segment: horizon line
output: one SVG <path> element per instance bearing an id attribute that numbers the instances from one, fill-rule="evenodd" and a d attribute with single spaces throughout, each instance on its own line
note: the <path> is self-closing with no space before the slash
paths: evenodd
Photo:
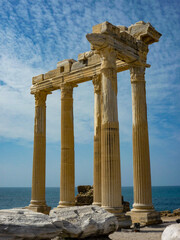
<path id="1" fill-rule="evenodd" d="M 31 188 L 31 186 L 0 186 L 0 188 Z M 154 186 L 150 186 L 153 187 L 180 187 L 180 185 L 152 185 Z M 46 186 L 46 188 L 60 188 L 60 186 Z M 89 184 L 85 185 L 80 185 L 74 187 L 77 188 L 79 186 L 94 186 Z M 135 187 L 133 186 L 120 186 L 123 187 Z"/>

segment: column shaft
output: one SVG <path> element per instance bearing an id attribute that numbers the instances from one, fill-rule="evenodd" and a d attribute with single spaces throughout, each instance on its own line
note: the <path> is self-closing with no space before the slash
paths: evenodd
<path id="1" fill-rule="evenodd" d="M 109 48 L 105 48 L 101 53 L 101 72 L 102 76 L 101 93 L 101 171 L 102 197 L 101 201 L 102 203 L 102 207 L 114 213 L 118 213 L 122 212 L 121 186 L 120 161 L 119 131 L 118 113 L 117 104 L 117 84 L 116 61 L 116 52 Z"/>
<path id="2" fill-rule="evenodd" d="M 73 86 L 65 84 L 65 85 L 61 86 L 61 170 L 60 191 L 60 199 L 59 206 L 57 207 L 62 207 L 71 206 L 75 205 L 75 177 L 74 156 L 74 137 L 73 116 Z"/>
<path id="3" fill-rule="evenodd" d="M 134 198 L 133 211 L 140 210 L 145 211 L 149 211 L 154 210 L 152 204 L 151 181 L 150 161 L 149 148 L 148 127 L 147 116 L 146 95 L 145 84 L 145 80 L 144 76 L 145 72 L 145 67 L 133 67 L 130 69 L 131 75 L 132 97 L 133 128 L 133 162 L 134 184 Z"/>
<path id="4" fill-rule="evenodd" d="M 94 90 L 94 174 L 93 193 L 93 204 L 101 206 L 101 107 L 100 88 L 101 83 L 100 80 L 100 76 L 96 76 L 93 78 Z"/>
<path id="5" fill-rule="evenodd" d="M 39 92 L 35 94 L 35 110 L 34 131 L 34 143 L 33 160 L 33 164 L 32 185 L 32 190 L 31 201 L 29 207 L 30 208 L 35 211 L 47 213 L 50 209 L 50 208 L 46 206 L 45 195 L 45 183 L 46 161 L 46 99 L 47 93 L 45 92 Z"/>

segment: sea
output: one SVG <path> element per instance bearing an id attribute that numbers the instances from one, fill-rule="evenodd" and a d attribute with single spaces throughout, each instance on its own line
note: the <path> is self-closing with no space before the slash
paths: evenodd
<path id="1" fill-rule="evenodd" d="M 152 201 L 155 208 L 158 211 L 170 210 L 171 212 L 176 209 L 180 207 L 180 186 L 156 186 L 152 187 Z M 5 209 L 21 207 L 28 206 L 30 202 L 31 198 L 31 188 L 25 187 L 1 187 L 0 190 L 0 209 Z M 59 201 L 60 195 L 60 189 L 57 187 L 47 187 L 46 190 L 46 201 L 48 206 L 51 206 L 51 208 L 57 207 Z M 132 209 L 133 199 L 133 187 L 122 187 L 122 193 L 124 200 L 130 202 L 130 206 Z M 77 195 L 77 188 L 75 188 L 75 195 Z"/>

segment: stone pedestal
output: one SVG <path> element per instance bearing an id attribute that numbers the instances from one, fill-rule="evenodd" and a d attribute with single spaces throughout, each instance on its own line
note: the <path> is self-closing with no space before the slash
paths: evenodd
<path id="1" fill-rule="evenodd" d="M 161 222 L 159 214 L 154 209 L 152 204 L 151 181 L 150 161 L 149 148 L 148 128 L 147 117 L 146 95 L 145 84 L 145 77 L 144 79 L 145 72 L 145 68 L 142 66 L 135 66 L 130 68 L 131 77 L 132 95 L 132 103 L 133 125 L 133 166 L 134 188 L 134 201 L 133 208 L 130 213 L 133 222 L 142 222 L 148 224 L 156 223 Z"/>
<path id="2" fill-rule="evenodd" d="M 101 75 L 102 79 L 101 86 L 101 184 L 102 192 L 101 199 L 102 207 L 109 211 L 117 216 L 121 227 L 125 225 L 130 226 L 131 224 L 130 218 L 125 216 L 123 212 L 122 200 L 121 191 L 121 184 L 120 161 L 119 131 L 118 113 L 117 104 L 117 84 L 116 61 L 116 52 L 108 47 L 101 51 L 100 50 L 101 60 Z"/>
<path id="3" fill-rule="evenodd" d="M 60 201 L 58 207 L 63 207 L 74 206 L 75 204 L 75 177 L 74 156 L 74 136 L 73 115 L 73 85 L 67 84 L 63 84 L 65 85 L 61 85 L 61 168 L 60 189 Z"/>
<path id="4" fill-rule="evenodd" d="M 153 211 L 149 212 L 151 211 L 146 212 L 144 211 L 133 211 L 127 212 L 127 216 L 128 215 L 131 217 L 132 223 L 140 223 L 141 226 L 148 225 L 158 224 L 162 223 L 161 216 L 160 218 L 160 213 L 154 210 Z"/>
<path id="5" fill-rule="evenodd" d="M 51 208 L 46 205 L 45 196 L 45 185 L 46 153 L 46 100 L 47 92 L 37 92 L 35 95 L 35 111 L 34 132 L 34 142 L 33 163 L 32 185 L 32 192 L 30 205 L 27 208 L 32 210 L 36 212 L 40 212 L 48 214 Z"/>
<path id="6" fill-rule="evenodd" d="M 101 206 L 101 110 L 100 87 L 101 85 L 100 76 L 95 76 L 93 77 L 94 91 L 94 174 L 93 193 L 93 205 L 96 205 Z"/>

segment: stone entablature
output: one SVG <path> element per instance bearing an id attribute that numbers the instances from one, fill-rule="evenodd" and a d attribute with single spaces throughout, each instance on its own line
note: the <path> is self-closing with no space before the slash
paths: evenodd
<path id="1" fill-rule="evenodd" d="M 153 42 L 157 42 L 161 35 L 149 23 L 145 23 L 141 21 L 133 25 L 128 28 L 121 26 L 117 27 L 107 22 L 93 26 L 93 34 L 87 34 L 87 39 L 91 42 L 93 37 L 98 38 L 98 48 L 103 48 L 108 44 L 116 50 L 118 54 L 116 62 L 116 71 L 119 72 L 129 69 L 129 64 L 133 63 L 134 64 L 145 64 L 146 68 L 150 66 L 146 62 L 146 57 L 148 50 L 148 44 L 152 44 Z M 61 61 L 57 63 L 57 68 L 46 73 L 33 77 L 32 82 L 31 93 L 34 94 L 38 90 L 43 90 L 45 89 L 51 91 L 58 89 L 61 83 L 66 82 L 73 82 L 77 84 L 83 82 L 91 80 L 93 75 L 96 74 L 96 75 L 100 74 L 100 67 L 101 63 L 99 54 L 95 50 L 91 50 L 91 51 L 79 54 L 78 57 L 78 61 L 72 59 L 68 59 Z"/>
<path id="2" fill-rule="evenodd" d="M 150 161 L 146 98 L 145 79 L 145 69 L 151 66 L 146 63 L 148 51 L 148 45 L 158 41 L 161 36 L 150 24 L 141 21 L 129 27 L 121 26 L 115 26 L 108 22 L 101 23 L 93 27 L 92 33 L 86 35 L 87 38 L 91 45 L 91 50 L 87 52 L 79 54 L 77 61 L 73 59 L 67 59 L 57 63 L 57 68 L 46 73 L 33 77 L 32 81 L 31 94 L 35 94 L 35 114 L 34 137 L 33 174 L 31 204 L 27 207 L 35 211 L 48 212 L 49 208 L 46 206 L 45 195 L 45 181 L 46 123 L 46 96 L 53 91 L 59 89 L 61 90 L 61 170 L 60 193 L 60 200 L 58 208 L 72 206 L 75 204 L 74 187 L 75 189 L 74 152 L 74 134 L 73 111 L 73 90 L 78 84 L 91 80 L 94 85 L 94 192 L 94 205 L 98 205 L 115 214 L 118 218 L 120 227 L 128 227 L 131 223 L 130 217 L 126 216 L 123 212 L 121 188 L 120 154 L 118 108 L 117 96 L 118 92 L 117 85 L 117 72 L 130 70 L 132 94 L 133 130 L 133 159 L 134 181 L 134 202 L 132 211 L 129 213 L 133 221 L 138 221 L 147 224 L 160 222 L 160 216 L 154 209 L 152 204 L 151 187 Z"/>
<path id="3" fill-rule="evenodd" d="M 37 91 L 41 91 L 46 90 L 53 91 L 59 89 L 59 87 L 62 83 L 66 82 L 79 84 L 80 83 L 92 80 L 93 75 L 99 75 L 100 73 L 101 63 L 100 61 L 96 61 L 89 58 L 87 62 L 85 58 L 85 60 L 86 64 L 82 65 L 81 60 L 74 63 L 78 63 L 75 68 L 72 63 L 72 65 L 70 69 L 74 68 L 72 71 L 68 72 L 60 72 L 59 68 L 52 70 L 44 74 L 41 74 L 37 76 L 33 77 L 32 82 L 33 84 L 31 88 L 31 93 L 33 94 Z M 116 64 L 117 62 L 116 68 L 117 72 L 122 72 L 120 71 L 128 70 L 129 68 L 128 64 L 123 62 L 117 59 Z M 94 64 L 88 64 L 88 62 L 94 62 Z M 99 56 L 98 54 L 98 58 L 100 58 Z"/>

